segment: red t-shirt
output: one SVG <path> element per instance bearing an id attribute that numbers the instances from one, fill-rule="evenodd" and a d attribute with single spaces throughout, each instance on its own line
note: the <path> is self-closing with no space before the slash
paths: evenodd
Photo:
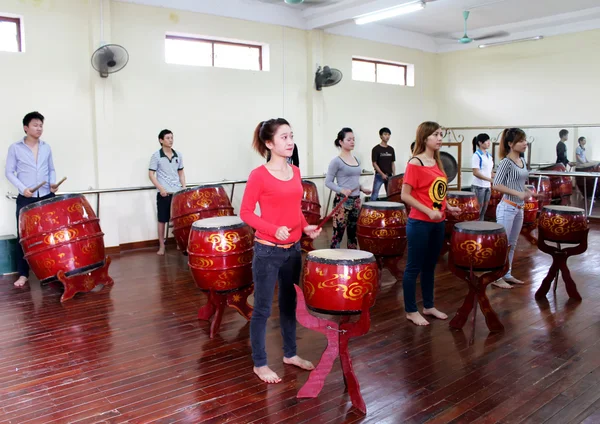
<path id="1" fill-rule="evenodd" d="M 445 219 L 447 184 L 447 180 L 446 176 L 440 169 L 437 164 L 433 167 L 419 166 L 408 163 L 405 173 L 403 183 L 412 187 L 411 195 L 417 200 L 428 208 L 438 210 L 442 212 L 442 219 L 438 221 L 433 221 L 424 213 L 413 207 L 410 212 L 409 217 L 415 219 L 430 222 L 440 222 Z"/>
<path id="2" fill-rule="evenodd" d="M 294 243 L 300 240 L 303 230 L 308 224 L 301 210 L 301 202 L 303 195 L 303 190 L 299 168 L 292 166 L 293 176 L 291 180 L 283 181 L 273 176 L 263 164 L 251 172 L 247 182 L 240 209 L 240 217 L 243 221 L 256 230 L 256 237 L 277 244 L 283 244 Z M 274 236 L 280 226 L 286 226 L 291 229 L 290 236 L 287 240 L 279 240 Z M 260 216 L 255 213 L 257 202 L 260 207 Z"/>

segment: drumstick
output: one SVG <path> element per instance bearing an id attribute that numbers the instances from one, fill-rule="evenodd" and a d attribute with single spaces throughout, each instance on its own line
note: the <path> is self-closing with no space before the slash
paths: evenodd
<path id="1" fill-rule="evenodd" d="M 348 198 L 348 195 L 345 195 L 345 196 L 340 202 L 330 213 L 330 214 L 325 217 L 319 224 L 314 231 L 318 230 L 319 229 L 332 217 Z"/>
<path id="2" fill-rule="evenodd" d="M 68 177 L 64 177 L 57 183 L 56 184 L 56 188 L 58 188 L 67 178 Z"/>
<path id="3" fill-rule="evenodd" d="M 43 182 L 39 184 L 34 187 L 29 189 L 32 193 L 36 192 L 38 190 L 48 182 L 44 181 Z"/>

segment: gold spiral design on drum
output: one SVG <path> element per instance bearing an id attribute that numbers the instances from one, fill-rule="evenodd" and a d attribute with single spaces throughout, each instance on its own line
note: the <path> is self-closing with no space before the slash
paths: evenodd
<path id="1" fill-rule="evenodd" d="M 26 231 L 29 233 L 33 232 L 39 224 L 41 220 L 41 219 L 40 215 L 26 215 L 25 218 L 25 223 L 24 221 Z"/>
<path id="2" fill-rule="evenodd" d="M 82 247 L 82 252 L 89 255 L 90 254 L 96 252 L 98 246 L 96 241 L 91 241 Z"/>
<path id="3" fill-rule="evenodd" d="M 83 215 L 84 209 L 84 208 L 82 204 L 78 202 L 73 204 L 67 208 L 67 211 L 73 213 L 77 212 Z"/>
<path id="4" fill-rule="evenodd" d="M 233 284 L 230 280 L 230 279 L 234 274 L 235 273 L 231 270 L 226 270 L 218 275 L 217 280 L 213 283 L 216 288 L 219 289 L 224 290 L 229 288 L 234 285 Z"/>
<path id="5" fill-rule="evenodd" d="M 380 219 L 384 218 L 386 216 L 382 213 L 378 212 L 374 210 L 370 210 L 366 211 L 365 215 L 360 218 L 360 224 L 369 225 Z"/>
<path id="6" fill-rule="evenodd" d="M 226 253 L 231 251 L 236 247 L 236 243 L 240 241 L 239 233 L 232 231 L 230 231 L 223 234 L 211 234 L 206 240 L 214 245 L 217 252 Z"/>
<path id="7" fill-rule="evenodd" d="M 192 257 L 190 261 L 191 265 L 196 266 L 202 268 L 212 268 L 214 264 L 214 262 L 210 259 L 209 259 L 202 257 Z"/>
<path id="8" fill-rule="evenodd" d="M 479 243 L 473 240 L 467 240 L 460 244 L 460 249 L 465 251 L 468 256 L 471 263 L 477 265 L 481 265 L 485 259 L 491 258 L 494 254 L 493 249 L 489 248 L 483 248 L 481 243 Z"/>
<path id="9" fill-rule="evenodd" d="M 573 222 L 559 215 L 549 216 L 542 214 L 539 221 L 539 226 L 543 229 L 553 233 L 557 235 L 564 235 L 573 232 L 584 231 L 587 227 L 587 223 L 583 221 L 577 221 Z"/>
<path id="10" fill-rule="evenodd" d="M 347 274 L 335 274 L 329 279 L 318 283 L 317 288 L 322 289 L 335 289 L 336 292 L 341 292 L 343 298 L 349 300 L 354 301 L 362 299 L 362 297 L 373 290 L 373 281 L 376 273 L 371 269 L 366 269 L 361 271 L 357 275 L 357 280 L 349 284 L 347 282 L 352 278 Z M 314 287 L 306 288 L 312 291 L 311 298 L 314 293 Z"/>
<path id="11" fill-rule="evenodd" d="M 456 207 L 460 204 L 459 203 L 458 199 L 454 198 L 447 198 L 447 203 L 452 206 L 455 207 Z"/>
<path id="12" fill-rule="evenodd" d="M 51 245 L 68 241 L 74 239 L 78 235 L 78 231 L 72 228 L 68 229 L 62 230 L 49 235 L 44 238 L 44 244 Z"/>
<path id="13" fill-rule="evenodd" d="M 374 231 L 373 230 L 373 234 L 378 237 L 392 237 L 397 235 L 397 231 L 393 229 L 378 229 Z"/>
<path id="14" fill-rule="evenodd" d="M 507 246 L 508 242 L 506 237 L 500 237 L 494 242 L 494 246 L 498 248 L 503 248 Z"/>
<path id="15" fill-rule="evenodd" d="M 51 271 L 55 265 L 56 262 L 54 260 L 47 258 L 42 261 L 41 266 L 47 270 L 47 271 Z"/>

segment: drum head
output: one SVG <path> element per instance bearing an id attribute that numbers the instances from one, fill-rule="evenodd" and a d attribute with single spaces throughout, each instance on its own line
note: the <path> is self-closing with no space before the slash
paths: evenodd
<path id="1" fill-rule="evenodd" d="M 390 209 L 394 210 L 405 209 L 405 205 L 401 203 L 396 202 L 384 201 L 371 201 L 363 203 L 363 206 L 365 206 L 371 209 Z"/>
<path id="2" fill-rule="evenodd" d="M 366 251 L 353 249 L 320 249 L 308 253 L 307 260 L 320 263 L 331 264 L 350 265 L 374 262 L 375 260 L 374 255 L 371 253 Z"/>
<path id="3" fill-rule="evenodd" d="M 547 209 L 553 212 L 554 212 L 562 214 L 583 214 L 585 213 L 584 209 L 574 207 L 559 205 L 547 205 L 542 209 Z"/>
<path id="4" fill-rule="evenodd" d="M 458 165 L 456 159 L 450 154 L 446 152 L 442 151 L 440 154 L 441 159 L 447 178 L 448 183 L 452 182 L 456 177 L 458 173 Z"/>
<path id="5" fill-rule="evenodd" d="M 215 217 L 202 219 L 195 221 L 192 226 L 194 230 L 202 230 L 211 229 L 209 230 L 232 228 L 238 227 L 246 225 L 238 216 L 224 216 L 220 217 Z"/>
<path id="6" fill-rule="evenodd" d="M 482 234 L 505 233 L 505 228 L 500 224 L 491 222 L 477 221 L 468 221 L 455 224 L 455 230 L 462 233 Z"/>
<path id="7" fill-rule="evenodd" d="M 216 184 L 208 184 L 206 185 L 202 185 L 189 188 L 180 190 L 174 193 L 174 195 L 179 195 L 190 192 L 197 191 L 204 189 L 223 189 L 222 185 Z"/>
<path id="8" fill-rule="evenodd" d="M 446 197 L 450 198 L 455 197 L 471 197 L 475 196 L 475 193 L 467 191 L 448 191 Z"/>
<path id="9" fill-rule="evenodd" d="M 57 195 L 53 197 L 40 201 L 33 203 L 21 208 L 20 213 L 23 213 L 36 208 L 53 203 L 59 202 L 65 200 L 75 198 L 81 198 L 85 199 L 84 195 L 80 194 L 65 194 L 63 195 Z"/>

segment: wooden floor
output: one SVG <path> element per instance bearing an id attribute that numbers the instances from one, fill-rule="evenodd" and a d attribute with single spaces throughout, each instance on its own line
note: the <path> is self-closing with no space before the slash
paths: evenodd
<path id="1" fill-rule="evenodd" d="M 219 337 L 209 340 L 207 323 L 197 321 L 196 314 L 207 298 L 193 284 L 184 259 L 173 247 L 163 259 L 156 256 L 153 249 L 114 255 L 110 273 L 115 281 L 114 288 L 78 296 L 61 306 L 59 290 L 33 282 L 26 290 L 12 288 L 12 279 L 0 279 L 0 422 L 27 423 L 147 423 L 216 423 L 220 422 L 353 423 L 600 423 L 600 227 L 594 226 L 587 253 L 568 262 L 584 300 L 580 303 L 569 302 L 561 283 L 556 296 L 537 303 L 532 296 L 551 263 L 550 258 L 520 240 L 513 273 L 532 284 L 511 290 L 489 289 L 490 298 L 507 331 L 490 336 L 480 318 L 474 346 L 467 343 L 469 331 L 450 331 L 447 322 L 437 321 L 421 329 L 403 319 L 402 287 L 385 270 L 383 289 L 374 306 L 370 333 L 350 341 L 350 351 L 368 410 L 366 418 L 350 405 L 337 361 L 319 398 L 299 401 L 295 395 L 309 374 L 283 364 L 277 313 L 268 323 L 268 348 L 270 365 L 284 378 L 282 384 L 267 386 L 252 375 L 248 323 L 233 310 L 227 310 Z M 444 257 L 438 267 L 436 286 L 437 307 L 453 315 L 467 291 L 465 285 L 448 272 Z M 298 326 L 299 354 L 317 363 L 325 347 L 325 337 Z M 316 245 L 325 248 L 327 241 L 323 237 Z"/>

